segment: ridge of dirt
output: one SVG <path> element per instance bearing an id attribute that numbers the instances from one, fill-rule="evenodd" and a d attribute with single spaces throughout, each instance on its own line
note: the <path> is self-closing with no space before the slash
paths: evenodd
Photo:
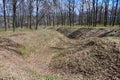
<path id="1" fill-rule="evenodd" d="M 73 32 L 69 35 L 68 36 L 69 38 L 76 39 L 82 37 L 120 37 L 120 29 L 113 29 L 99 28 L 81 28 Z"/>
<path id="2" fill-rule="evenodd" d="M 8 36 L 5 38 L 1 38 L 0 41 L 0 72 L 2 71 L 7 73 L 14 77 L 15 75 L 15 79 L 20 78 L 17 80 L 23 80 L 30 79 L 37 80 L 38 78 L 33 75 L 27 71 L 26 71 L 22 68 L 27 68 L 29 71 L 29 69 L 41 74 L 53 75 L 57 75 L 61 76 L 68 75 L 72 76 L 77 75 L 78 78 L 82 80 L 86 79 L 89 80 L 94 80 L 98 79 L 103 80 L 101 79 L 114 80 L 112 79 L 119 80 L 120 78 L 120 40 L 104 38 L 98 38 L 98 37 L 115 36 L 119 36 L 120 30 L 120 29 L 102 29 L 104 28 L 99 29 L 85 28 L 84 28 L 76 30 L 76 29 L 65 30 L 65 34 L 69 37 L 71 34 L 73 35 L 73 33 L 77 35 L 71 37 L 73 39 L 69 39 L 65 37 L 66 36 L 60 34 L 55 31 L 47 30 L 43 30 L 36 32 L 31 32 L 19 33 Z M 20 47 L 24 48 L 28 47 L 28 48 L 32 49 L 36 49 L 34 51 L 30 52 L 28 57 L 24 58 L 21 55 Z M 90 38 L 92 34 L 93 37 L 97 36 L 97 38 Z M 39 77 L 39 78 L 39 80 L 46 80 L 48 79 L 43 79 Z M 84 37 L 85 35 L 85 38 L 79 39 L 78 38 Z M 64 33 L 64 28 L 61 32 L 63 31 Z M 78 40 L 75 39 L 77 38 Z"/>
<path id="3" fill-rule="evenodd" d="M 21 54 L 20 50 L 18 49 L 23 46 L 7 38 L 3 38 L 1 39 L 0 40 L 0 49 L 8 50 L 9 51 L 19 54 Z"/>
<path id="4" fill-rule="evenodd" d="M 97 38 L 93 38 L 91 39 L 85 39 L 80 41 L 68 48 L 67 48 L 59 54 L 53 57 L 53 58 L 50 65 L 52 71 L 54 71 L 56 73 L 72 75 L 78 75 L 78 78 L 81 74 L 83 76 L 79 78 L 82 80 L 101 80 L 119 80 L 120 78 L 120 43 L 119 39 L 118 41 L 106 39 Z"/>
<path id="5" fill-rule="evenodd" d="M 5 80 L 15 80 L 19 78 L 22 80 L 27 78 L 29 76 L 27 75 L 31 76 L 29 74 L 24 71 L 21 69 L 22 65 L 25 65 L 25 63 L 21 56 L 21 51 L 18 49 L 22 47 L 23 46 L 19 44 L 8 38 L 1 38 L 0 41 L 0 73 L 4 72 L 5 74 L 6 75 L 7 73 L 7 76 L 1 77 L 0 79 Z"/>
<path id="6" fill-rule="evenodd" d="M 77 39 L 83 37 L 120 37 L 120 29 L 114 29 L 100 28 L 80 28 L 76 30 L 75 29 L 73 30 L 69 28 L 59 28 L 57 31 L 65 35 L 69 38 L 73 39 Z"/>
<path id="7" fill-rule="evenodd" d="M 50 70 L 49 69 L 49 64 L 52 58 L 56 53 L 53 52 L 50 48 L 50 47 L 54 46 L 63 38 L 64 41 L 64 36 L 56 32 L 56 31 L 54 32 L 50 30 L 42 30 L 39 32 L 34 32 L 16 33 L 11 35 L 6 37 L 7 38 L 1 38 L 0 41 L 0 73 L 3 73 L 7 74 L 8 72 L 9 76 L 5 76 L 0 78 L 1 79 L 8 79 L 12 77 L 13 78 L 19 80 L 27 80 L 31 79 L 36 80 L 39 78 L 39 80 L 48 80 L 47 76 L 43 77 L 43 78 L 40 76 L 35 77 L 37 72 L 38 74 L 57 76 L 56 74 L 52 74 Z M 21 46 L 23 49 L 30 46 L 30 49 L 36 49 L 32 52 L 30 52 L 28 56 L 24 58 L 22 57 L 23 53 L 21 55 Z M 48 32 L 49 34 L 45 33 Z M 52 80 L 52 79 L 53 78 L 49 79 Z M 35 75 L 32 74 L 34 73 Z M 62 80 L 61 78 L 60 80 Z M 29 50 L 28 51 L 29 53 Z"/>
<path id="8" fill-rule="evenodd" d="M 67 28 L 61 27 L 56 30 L 57 31 L 65 35 L 66 36 L 70 35 L 71 33 L 77 30 L 78 29 L 72 28 Z"/>

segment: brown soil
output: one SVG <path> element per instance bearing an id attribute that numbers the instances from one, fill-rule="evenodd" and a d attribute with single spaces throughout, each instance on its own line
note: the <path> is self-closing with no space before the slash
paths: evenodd
<path id="1" fill-rule="evenodd" d="M 41 45 L 38 45 L 38 47 L 34 52 L 30 52 L 28 56 L 24 58 L 23 57 L 20 50 L 22 49 L 20 48 L 24 48 L 24 43 L 28 42 L 26 41 L 31 41 L 30 45 L 35 46 L 37 42 L 32 42 L 34 41 L 38 41 L 35 39 L 38 38 L 40 34 L 38 33 L 36 33 L 38 34 L 29 32 L 27 33 L 19 33 L 8 36 L 5 38 L 1 38 L 0 41 L 0 80 L 3 79 L 7 80 L 7 79 L 11 78 L 11 80 L 27 80 L 31 79 L 34 80 L 38 80 L 39 77 L 39 79 L 40 80 L 47 80 L 47 78 L 40 77 L 41 76 L 35 76 L 37 75 L 36 73 L 38 73 L 42 75 L 57 75 L 52 73 L 49 69 L 49 64 L 52 58 L 55 54 L 51 48 L 49 48 L 55 45 L 59 42 L 63 35 L 58 35 L 60 36 L 56 37 L 51 38 L 50 36 L 50 40 L 43 41 L 45 42 L 41 44 L 40 43 L 42 42 L 38 42 Z M 3 75 L 1 78 L 1 74 L 2 72 L 5 73 L 4 77 Z M 32 71 L 36 72 L 34 76 L 33 73 L 30 72 Z M 26 69 L 31 70 L 29 73 L 29 71 L 26 71 Z M 43 40 L 45 39 L 41 39 L 41 41 Z M 8 74 L 7 76 L 5 75 L 7 74 Z M 52 33 L 51 34 L 52 36 Z"/>
<path id="2" fill-rule="evenodd" d="M 20 33 L 12 35 L 6 38 L 1 38 L 0 41 L 0 72 L 5 72 L 12 75 L 8 75 L 8 79 L 11 78 L 14 80 L 15 76 L 20 78 L 17 80 L 23 80 L 30 79 L 37 80 L 38 77 L 34 76 L 28 72 L 27 72 L 22 68 L 27 68 L 34 71 L 43 74 L 57 75 L 61 74 L 74 76 L 72 75 L 75 75 L 82 76 L 78 79 L 85 80 L 98 80 L 96 79 L 105 80 L 119 80 L 120 78 L 120 40 L 113 39 L 99 38 L 85 38 L 79 39 L 78 38 L 85 37 L 99 37 L 116 36 L 120 36 L 120 29 L 109 29 L 100 28 L 102 29 L 85 28 L 77 29 L 79 30 L 73 29 L 66 29 L 62 28 L 62 31 L 60 27 L 57 31 L 63 33 L 71 39 L 66 38 L 65 40 L 63 34 L 56 38 L 50 38 L 52 40 L 46 41 L 45 44 L 40 45 L 35 52 L 30 53 L 30 55 L 24 59 L 21 55 L 20 47 L 24 48 L 23 43 L 23 42 L 32 41 L 37 41 L 33 38 L 35 38 L 42 35 L 40 35 L 35 34 L 31 33 Z M 37 44 L 35 44 L 33 42 L 32 46 Z M 40 78 L 39 80 L 45 80 Z M 79 40 L 73 40 L 77 38 L 77 39 Z M 46 39 L 50 39 L 48 38 L 46 38 Z M 3 77 L 6 78 L 6 77 L 7 76 Z M 0 79 L 4 79 L 2 78 L 0 78 Z"/>
<path id="3" fill-rule="evenodd" d="M 50 66 L 50 69 L 54 72 L 63 75 L 69 75 L 71 76 L 76 75 L 79 77 L 80 75 L 80 79 L 78 80 L 120 80 L 120 39 L 110 39 L 110 37 L 115 38 L 115 37 L 120 38 L 120 28 L 118 29 L 109 29 L 109 27 L 107 28 L 80 28 L 76 30 L 75 30 L 68 28 L 60 28 L 56 30 L 71 39 L 75 39 L 76 41 L 76 43 L 72 44 L 73 45 L 67 44 L 59 43 L 54 49 L 58 50 L 60 53 L 54 56 L 49 66 Z M 63 46 L 58 46 L 58 45 L 62 45 Z"/>
<path id="4" fill-rule="evenodd" d="M 50 63 L 51 70 L 55 72 L 56 73 L 66 74 L 71 75 L 78 75 L 78 76 L 82 75 L 83 76 L 79 78 L 82 80 L 119 80 L 120 78 L 120 41 L 105 39 L 95 38 L 91 38 L 93 39 L 85 39 L 78 42 L 65 50 L 59 54 L 55 56 L 54 57 L 52 60 L 51 65 Z"/>
<path id="5" fill-rule="evenodd" d="M 67 28 L 61 27 L 56 30 L 57 31 L 67 36 L 69 35 L 77 29 L 71 28 Z"/>
<path id="6" fill-rule="evenodd" d="M 3 38 L 1 39 L 0 40 L 0 73 L 4 72 L 5 74 L 6 75 L 2 77 L 1 75 L 0 78 L 2 80 L 15 80 L 16 76 L 17 77 L 21 78 L 21 80 L 26 79 L 26 77 L 30 76 L 29 77 L 31 76 L 23 70 L 21 68 L 25 65 L 26 65 L 22 57 L 21 58 L 21 53 L 20 48 L 23 46 L 19 44 L 8 38 Z"/>
<path id="7" fill-rule="evenodd" d="M 3 49 L 6 50 L 17 53 L 17 54 L 21 54 L 21 52 L 19 50 L 20 46 L 21 47 L 23 46 L 7 38 L 3 38 L 1 39 L 0 40 L 0 49 L 3 50 Z"/>
<path id="8" fill-rule="evenodd" d="M 80 28 L 76 30 L 73 30 L 69 28 L 68 29 L 66 28 L 59 28 L 57 31 L 69 37 L 69 38 L 76 39 L 83 37 L 120 37 L 120 29 L 114 29 L 100 28 Z"/>

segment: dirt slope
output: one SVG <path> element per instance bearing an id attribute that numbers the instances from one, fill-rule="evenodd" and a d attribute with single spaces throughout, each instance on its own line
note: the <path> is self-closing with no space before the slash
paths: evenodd
<path id="1" fill-rule="evenodd" d="M 9 78 L 12 78 L 10 80 L 13 80 L 18 77 L 20 79 L 27 79 L 25 78 L 30 77 L 29 74 L 28 74 L 24 71 L 21 69 L 19 69 L 23 67 L 20 65 L 25 65 L 25 63 L 21 56 L 20 57 L 21 53 L 19 49 L 23 46 L 7 38 L 3 38 L 1 39 L 0 40 L 0 71 L 1 75 L 2 73 L 6 74 L 2 76 L 6 79 L 4 80 L 9 80 Z"/>
<path id="2" fill-rule="evenodd" d="M 120 34 L 120 29 L 99 28 L 80 28 L 74 31 L 65 30 L 68 28 L 65 29 L 59 30 L 57 31 L 59 32 L 66 35 L 67 37 L 73 40 L 76 40 L 76 42 L 71 45 L 69 44 L 68 43 L 69 47 L 63 47 L 67 45 L 66 44 L 61 46 L 61 47 L 55 49 L 62 49 L 60 53 L 58 55 L 54 56 L 51 62 L 50 66 L 51 70 L 62 75 L 66 75 L 78 77 L 82 80 L 119 80 L 120 78 L 120 38 L 119 40 Z M 61 42 L 60 44 L 62 44 Z M 67 35 L 66 34 L 67 32 Z"/>
<path id="3" fill-rule="evenodd" d="M 90 39 L 85 39 L 80 41 L 68 48 L 67 48 L 59 54 L 55 56 L 54 57 L 50 65 L 52 70 L 57 73 L 58 72 L 62 74 L 74 75 L 78 75 L 78 76 L 82 75 L 81 80 L 114 80 L 119 80 L 120 78 L 120 40 L 101 39 L 99 39 L 101 38 L 94 38 Z"/>
<path id="4" fill-rule="evenodd" d="M 69 38 L 76 39 L 83 37 L 120 37 L 120 29 L 115 29 L 101 28 L 80 28 L 76 30 L 75 29 L 65 28 L 59 28 L 57 31 L 69 37 Z"/>
<path id="5" fill-rule="evenodd" d="M 69 28 L 61 27 L 56 30 L 57 31 L 65 35 L 66 36 L 70 35 L 70 34 L 78 29 L 74 28 Z"/>
<path id="6" fill-rule="evenodd" d="M 51 59 L 55 54 L 51 49 L 50 47 L 54 47 L 56 44 L 56 43 L 60 41 L 59 39 L 65 39 L 63 35 L 60 34 L 55 31 L 47 30 L 39 30 L 41 31 L 25 32 L 24 33 L 22 32 L 17 33 L 7 36 L 5 37 L 7 38 L 1 38 L 0 41 L 0 79 L 11 80 L 46 80 L 54 80 L 52 79 L 59 80 L 63 80 L 63 79 L 58 77 L 54 77 L 49 70 L 48 66 Z"/>
<path id="7" fill-rule="evenodd" d="M 70 29 L 70 32 L 68 29 L 64 34 L 69 37 L 71 35 L 75 36 L 74 38 L 70 39 L 69 39 L 63 35 L 62 35 L 56 31 L 46 29 L 42 29 L 39 31 L 30 31 L 15 33 L 10 34 L 6 36 L 4 35 L 5 38 L 1 38 L 0 41 L 0 79 L 4 78 L 9 80 L 9 78 L 12 80 L 64 80 L 64 76 L 68 75 L 70 78 L 75 76 L 82 80 L 94 80 L 98 79 L 103 80 L 101 79 L 114 80 L 112 79 L 119 80 L 120 78 L 120 41 L 117 37 L 117 39 L 108 38 L 104 38 L 102 37 L 110 36 L 119 36 L 119 29 L 115 30 L 102 29 L 82 28 L 83 29 L 74 30 Z M 101 37 L 102 38 L 90 38 L 93 36 Z M 58 76 L 62 76 L 63 78 L 59 77 L 55 77 Z M 75 38 L 81 38 L 79 39 L 75 40 L 77 39 Z M 80 37 L 85 37 L 86 38 L 82 38 Z M 72 34 L 75 33 L 75 35 Z M 65 79 L 68 80 L 70 79 Z"/>
<path id="8" fill-rule="evenodd" d="M 77 30 L 72 33 L 67 37 L 72 38 L 88 37 L 120 37 L 120 29 L 113 29 L 99 28 L 81 28 Z"/>

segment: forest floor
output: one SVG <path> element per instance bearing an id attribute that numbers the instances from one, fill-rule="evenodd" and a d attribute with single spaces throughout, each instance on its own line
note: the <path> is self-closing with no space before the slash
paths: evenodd
<path id="1" fill-rule="evenodd" d="M 5 32 L 1 31 L 0 34 L 0 80 L 4 79 L 5 80 L 94 80 L 99 79 L 99 80 L 103 79 L 114 80 L 112 79 L 119 80 L 120 78 L 120 29 L 96 28 L 56 28 L 58 29 L 50 28 L 44 28 L 46 29 L 41 29 L 36 31 L 30 30 L 19 30 L 14 33 L 10 31 Z"/>

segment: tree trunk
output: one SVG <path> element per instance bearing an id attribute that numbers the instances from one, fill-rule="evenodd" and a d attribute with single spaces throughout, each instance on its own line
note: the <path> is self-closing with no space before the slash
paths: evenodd
<path id="1" fill-rule="evenodd" d="M 118 5 L 118 0 L 116 0 L 116 2 L 115 13 L 113 20 L 112 26 L 114 26 L 116 18 Z"/>
<path id="2" fill-rule="evenodd" d="M 104 26 L 107 26 L 107 22 L 108 12 L 108 0 L 106 0 L 105 4 L 105 8 L 104 17 Z"/>
<path id="3" fill-rule="evenodd" d="M 14 2 L 13 7 L 13 32 L 15 32 L 16 24 L 16 2 Z"/>
<path id="4" fill-rule="evenodd" d="M 38 0 L 36 2 L 36 28 L 35 28 L 37 31 L 38 27 L 38 12 L 39 8 L 38 4 Z"/>
<path id="5" fill-rule="evenodd" d="M 71 3 L 70 5 L 71 0 L 69 2 L 69 23 L 71 27 L 72 20 L 71 17 Z"/>
<path id="6" fill-rule="evenodd" d="M 7 31 L 7 27 L 6 20 L 6 0 L 3 0 L 3 4 L 4 12 L 4 23 L 5 31 Z"/>

